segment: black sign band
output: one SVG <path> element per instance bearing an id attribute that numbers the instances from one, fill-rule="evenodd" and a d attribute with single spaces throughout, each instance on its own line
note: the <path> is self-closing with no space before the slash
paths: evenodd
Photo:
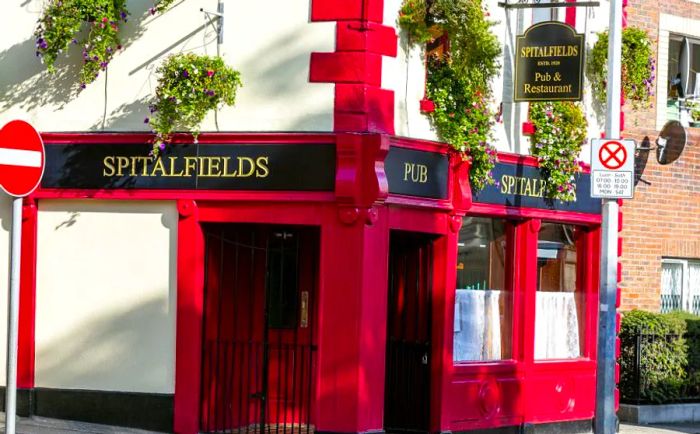
<path id="1" fill-rule="evenodd" d="M 195 190 L 246 190 L 333 191 L 335 184 L 335 146 L 327 144 L 171 144 L 157 160 L 148 156 L 151 144 L 72 144 L 68 145 L 46 144 L 46 172 L 41 184 L 43 188 L 108 189 L 172 189 Z"/>
<path id="2" fill-rule="evenodd" d="M 544 195 L 545 188 L 544 181 L 540 176 L 540 170 L 536 167 L 521 165 L 501 163 L 497 163 L 492 172 L 494 178 L 498 183 L 494 185 L 488 185 L 482 190 L 478 192 L 473 192 L 473 202 L 516 207 L 523 207 L 596 214 L 600 214 L 602 207 L 601 199 L 590 198 L 590 174 L 579 173 L 575 176 L 576 200 L 571 202 L 547 199 Z"/>
<path id="3" fill-rule="evenodd" d="M 561 100 L 578 101 L 582 100 L 584 53 L 584 34 L 577 34 L 571 26 L 560 22 L 551 21 L 537 24 L 532 26 L 526 30 L 525 34 L 517 37 L 516 50 L 514 101 L 518 102 L 529 101 L 550 101 Z"/>
<path id="4" fill-rule="evenodd" d="M 448 182 L 449 163 L 447 155 L 433 152 L 421 151 L 392 146 L 385 160 L 385 171 L 389 186 L 389 193 L 439 199 L 446 199 L 448 195 Z"/>

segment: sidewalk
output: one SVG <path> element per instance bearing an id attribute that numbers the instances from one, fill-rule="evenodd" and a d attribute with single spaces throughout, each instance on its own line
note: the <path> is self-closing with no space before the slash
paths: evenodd
<path id="1" fill-rule="evenodd" d="M 17 418 L 16 431 L 17 434 L 74 434 L 79 433 L 102 434 L 157 434 L 156 432 L 143 430 L 126 428 L 94 424 L 89 423 L 36 417 L 30 418 Z M 5 414 L 0 412 L 0 430 L 4 433 L 5 425 Z"/>
<path id="2" fill-rule="evenodd" d="M 693 424 L 684 424 L 662 425 L 642 425 L 620 424 L 619 434 L 677 434 L 681 433 L 692 434 L 700 434 L 700 423 L 695 423 Z"/>

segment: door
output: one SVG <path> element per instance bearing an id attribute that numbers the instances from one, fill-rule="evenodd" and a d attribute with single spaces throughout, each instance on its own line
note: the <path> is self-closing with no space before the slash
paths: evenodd
<path id="1" fill-rule="evenodd" d="M 311 228 L 255 225 L 217 225 L 204 226 L 206 248 L 204 326 L 200 428 L 202 432 L 249 433 L 310 433 L 313 429 L 311 422 L 311 398 L 315 355 L 314 334 L 314 298 L 316 291 L 318 255 L 318 231 Z"/>
<path id="2" fill-rule="evenodd" d="M 390 240 L 386 367 L 384 428 L 386 432 L 428 432 L 430 419 L 430 358 L 432 270 L 433 244 L 432 239 L 425 235 L 403 232 L 392 232 Z"/>

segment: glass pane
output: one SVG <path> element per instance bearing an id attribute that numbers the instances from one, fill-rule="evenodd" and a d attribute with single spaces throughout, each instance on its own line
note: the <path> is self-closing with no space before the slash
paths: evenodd
<path id="1" fill-rule="evenodd" d="M 681 309 L 681 300 L 683 276 L 683 267 L 681 263 L 663 262 L 662 265 L 662 281 L 660 307 L 661 312 L 664 313 Z"/>
<path id="2" fill-rule="evenodd" d="M 700 314 L 700 263 L 696 262 L 689 262 L 688 266 L 689 282 L 688 280 L 689 302 L 690 304 L 689 311 L 697 315 Z"/>
<path id="3" fill-rule="evenodd" d="M 275 329 L 297 328 L 297 314 L 299 305 L 298 284 L 298 251 L 296 234 L 289 232 L 274 232 L 269 242 L 267 258 L 267 275 L 268 323 L 269 327 Z"/>
<path id="4" fill-rule="evenodd" d="M 510 293 L 505 287 L 506 237 L 504 220 L 497 219 L 469 217 L 465 218 L 459 235 L 457 265 L 457 281 L 456 285 L 453 358 L 454 362 L 507 359 L 511 357 L 512 304 Z"/>
<path id="5" fill-rule="evenodd" d="M 535 339 L 535 359 L 546 359 L 576 358 L 581 356 L 585 329 L 585 299 L 577 284 L 577 273 L 578 269 L 576 239 L 577 235 L 574 226 L 543 222 L 540 230 L 537 253 L 538 261 L 538 282 L 536 298 Z"/>

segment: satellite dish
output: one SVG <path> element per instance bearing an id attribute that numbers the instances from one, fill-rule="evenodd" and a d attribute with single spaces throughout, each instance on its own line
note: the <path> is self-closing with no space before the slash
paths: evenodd
<path id="1" fill-rule="evenodd" d="M 669 121 L 664 126 L 656 140 L 656 154 L 657 160 L 660 164 L 664 165 L 672 163 L 678 159 L 686 146 L 688 136 L 684 127 L 677 121 Z"/>

